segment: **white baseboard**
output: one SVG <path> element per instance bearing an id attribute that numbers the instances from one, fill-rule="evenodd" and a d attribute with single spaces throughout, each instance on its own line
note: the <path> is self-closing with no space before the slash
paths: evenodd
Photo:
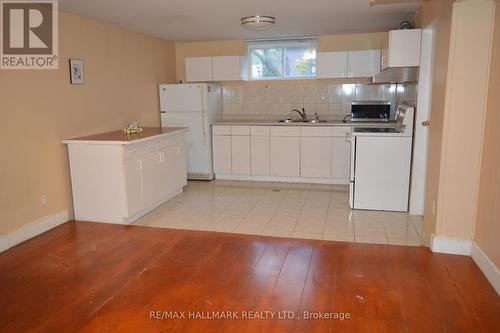
<path id="1" fill-rule="evenodd" d="M 216 174 L 215 177 L 216 179 L 225 180 L 253 181 L 283 182 L 306 183 L 322 184 L 345 185 L 349 185 L 349 180 L 342 179 L 328 178 L 315 178 L 293 177 L 288 177 L 266 176 L 238 175 L 220 174 Z"/>
<path id="2" fill-rule="evenodd" d="M 473 242 L 471 249 L 471 256 L 480 269 L 496 291 L 499 296 L 500 294 L 500 270 L 496 266 L 482 250 L 476 242 Z"/>
<path id="3" fill-rule="evenodd" d="M 9 233 L 4 235 L 0 235 L 0 253 L 12 247 L 25 241 L 49 230 L 69 220 L 68 212 L 69 211 L 66 210 L 47 216 L 40 218 L 17 229 Z"/>
<path id="4" fill-rule="evenodd" d="M 433 234 L 430 241 L 430 247 L 433 252 L 442 253 L 461 255 L 470 255 L 471 251 L 472 241 L 460 239 L 441 236 L 437 236 Z"/>

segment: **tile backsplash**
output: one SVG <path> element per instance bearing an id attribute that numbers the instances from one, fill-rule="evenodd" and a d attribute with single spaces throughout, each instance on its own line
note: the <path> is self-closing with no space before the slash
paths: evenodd
<path id="1" fill-rule="evenodd" d="M 323 118 L 340 118 L 351 113 L 351 102 L 364 100 L 391 101 L 393 112 L 397 105 L 403 102 L 416 102 L 417 91 L 416 84 L 361 84 L 357 83 L 349 84 L 303 84 L 263 83 L 230 84 L 223 85 L 223 114 L 225 119 L 238 118 L 285 118 L 291 110 L 305 108 L 308 116 L 316 112 Z"/>

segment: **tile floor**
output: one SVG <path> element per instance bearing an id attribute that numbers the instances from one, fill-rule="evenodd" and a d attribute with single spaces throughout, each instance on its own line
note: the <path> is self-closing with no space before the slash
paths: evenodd
<path id="1" fill-rule="evenodd" d="M 422 217 L 409 215 L 404 213 L 350 210 L 348 203 L 348 186 L 290 183 L 228 181 L 217 180 L 210 182 L 196 181 L 188 183 L 183 193 L 134 223 L 145 226 L 181 229 L 216 231 L 259 235 L 367 243 L 418 246 L 422 245 Z"/>

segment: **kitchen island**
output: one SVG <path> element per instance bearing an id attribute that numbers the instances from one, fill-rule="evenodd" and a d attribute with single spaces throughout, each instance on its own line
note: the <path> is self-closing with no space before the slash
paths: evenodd
<path id="1" fill-rule="evenodd" d="M 181 193 L 187 182 L 185 147 L 185 134 L 189 129 L 178 127 L 145 127 L 142 133 L 134 134 L 125 134 L 120 130 L 64 140 L 68 147 L 75 220 L 126 224 L 131 223 L 160 205 Z"/>

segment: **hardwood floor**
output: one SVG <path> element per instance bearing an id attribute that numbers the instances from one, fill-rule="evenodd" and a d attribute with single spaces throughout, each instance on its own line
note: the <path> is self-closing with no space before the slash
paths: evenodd
<path id="1" fill-rule="evenodd" d="M 500 332 L 500 299 L 470 257 L 435 254 L 424 248 L 291 239 L 78 222 L 70 222 L 0 254 L 0 332 L 7 332 L 334 332 Z M 176 315 L 213 315 L 221 311 L 233 311 L 237 319 L 159 319 L 169 311 L 178 311 Z M 280 319 L 277 315 L 292 314 L 303 317 L 304 312 L 349 313 L 350 319 Z M 268 319 L 242 319 L 243 314 L 268 316 Z"/>

